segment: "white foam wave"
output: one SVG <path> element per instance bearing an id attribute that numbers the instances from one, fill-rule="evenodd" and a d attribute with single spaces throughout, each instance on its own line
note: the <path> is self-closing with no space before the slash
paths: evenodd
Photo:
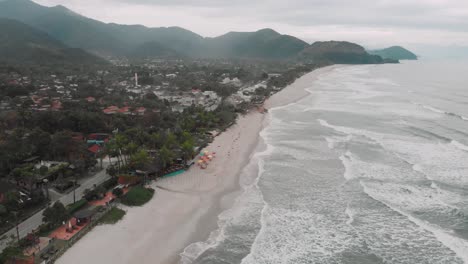
<path id="1" fill-rule="evenodd" d="M 468 146 L 465 145 L 455 140 L 453 140 L 452 142 L 451 140 L 451 145 L 452 145 L 462 150 L 467 151 L 468 151 Z"/>
<path id="2" fill-rule="evenodd" d="M 422 107 L 433 112 L 442 114 L 446 114 L 446 111 L 430 106 L 421 104 Z"/>
<path id="3" fill-rule="evenodd" d="M 455 236 L 451 230 L 445 230 L 439 227 L 422 220 L 414 217 L 410 214 L 394 205 L 390 202 L 382 198 L 381 194 L 379 194 L 380 190 L 373 190 L 364 184 L 363 186 L 366 193 L 373 198 L 383 203 L 393 210 L 408 218 L 412 222 L 424 229 L 430 232 L 443 244 L 449 248 L 456 253 L 458 257 L 462 259 L 466 263 L 468 263 L 468 241 L 464 240 L 461 238 Z M 398 196 L 392 195 L 393 199 Z"/>
<path id="4" fill-rule="evenodd" d="M 468 155 L 465 145 L 455 141 L 449 143 L 445 143 L 429 141 L 423 138 L 409 137 L 385 133 L 380 133 L 367 130 L 332 125 L 322 119 L 318 119 L 319 123 L 324 126 L 346 135 L 351 135 L 360 136 L 369 139 L 383 147 L 384 149 L 393 154 L 400 159 L 411 164 L 416 164 L 413 169 L 426 175 L 428 179 L 435 180 L 451 184 L 464 185 L 468 185 L 468 179 L 466 176 L 468 172 L 468 165 L 459 161 L 468 160 Z"/>
<path id="5" fill-rule="evenodd" d="M 263 207 L 265 203 L 258 187 L 258 183 L 261 176 L 264 172 L 264 162 L 263 157 L 270 156 L 276 148 L 267 142 L 269 126 L 260 132 L 260 135 L 265 143 L 266 147 L 264 150 L 253 153 L 251 160 L 247 166 L 243 168 L 243 173 L 247 173 L 251 166 L 257 166 L 257 176 L 252 184 L 252 182 L 241 177 L 240 182 L 242 192 L 236 199 L 233 206 L 231 208 L 224 211 L 218 216 L 218 228 L 210 233 L 209 238 L 205 241 L 196 242 L 186 247 L 180 255 L 181 259 L 180 264 L 190 264 L 208 250 L 216 247 L 226 239 L 226 229 L 229 225 L 236 224 L 240 221 L 244 221 L 243 216 L 248 214 L 248 207 L 260 199 Z"/>
<path id="6" fill-rule="evenodd" d="M 346 214 L 348 215 L 349 219 L 346 223 L 346 224 L 351 225 L 354 221 L 354 217 L 356 213 L 354 209 L 351 209 L 349 205 L 348 205 L 345 211 Z"/>
<path id="7" fill-rule="evenodd" d="M 448 111 L 443 110 L 435 107 L 433 106 L 423 104 L 415 102 L 412 102 L 412 103 L 435 113 L 442 114 L 455 117 L 465 121 L 468 121 L 468 118 L 462 115 Z"/>

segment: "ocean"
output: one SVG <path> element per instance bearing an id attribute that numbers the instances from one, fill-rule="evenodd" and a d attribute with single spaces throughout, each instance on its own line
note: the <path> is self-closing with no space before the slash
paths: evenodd
<path id="1" fill-rule="evenodd" d="M 309 95 L 295 103 L 271 109 L 268 116 L 269 124 L 261 133 L 263 142 L 241 177 L 242 192 L 233 207 L 220 215 L 218 223 L 220 228 L 212 233 L 209 240 L 190 245 L 182 255 L 182 263 L 223 264 L 348 263 L 362 264 L 373 263 L 468 263 L 468 73 L 468 63 L 416 61 L 399 64 L 351 66 L 335 67 L 310 84 Z"/>

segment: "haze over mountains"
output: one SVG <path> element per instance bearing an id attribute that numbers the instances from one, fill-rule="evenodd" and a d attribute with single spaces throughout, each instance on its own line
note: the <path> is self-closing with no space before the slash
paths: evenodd
<path id="1" fill-rule="evenodd" d="M 0 62 L 14 64 L 19 63 L 50 64 L 65 63 L 88 64 L 106 64 L 105 60 L 90 54 L 81 49 L 68 47 L 59 41 L 51 37 L 47 34 L 41 31 L 15 20 L 0 18 Z"/>
<path id="2" fill-rule="evenodd" d="M 103 57 L 127 57 L 139 59 L 148 58 L 172 58 L 181 57 L 204 58 L 244 58 L 278 60 L 290 59 L 303 60 L 328 60 L 333 63 L 383 63 L 382 58 L 368 54 L 361 46 L 346 42 L 321 42 L 311 45 L 295 37 L 281 34 L 271 29 L 265 29 L 254 32 L 231 32 L 215 38 L 205 38 L 191 31 L 177 27 L 150 28 L 139 25 L 121 25 L 112 23 L 108 24 L 82 16 L 62 6 L 46 7 L 37 4 L 29 0 L 2 0 L 0 4 L 0 18 L 14 19 L 42 31 L 58 41 L 64 47 L 78 48 Z M 0 33 L 4 34 L 4 26 L 0 26 Z"/>

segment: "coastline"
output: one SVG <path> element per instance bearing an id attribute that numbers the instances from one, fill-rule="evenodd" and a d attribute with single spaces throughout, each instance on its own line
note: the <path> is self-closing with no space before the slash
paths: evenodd
<path id="1" fill-rule="evenodd" d="M 252 156 L 263 147 L 260 132 L 268 126 L 268 115 L 252 110 L 247 114 L 238 118 L 237 123 L 217 137 L 206 149 L 217 153 L 215 158 L 205 171 L 196 166 L 192 166 L 186 173 L 174 177 L 162 179 L 150 185 L 157 190 L 154 196 L 149 203 L 142 207 L 129 208 L 121 206 L 128 212 L 123 220 L 114 225 L 106 225 L 97 227 L 66 252 L 57 262 L 66 264 L 75 263 L 134 263 L 136 259 L 140 263 L 174 264 L 179 262 L 181 253 L 190 245 L 197 242 L 204 241 L 218 228 L 218 218 L 220 214 L 231 207 L 242 190 L 240 182 L 243 169 L 248 165 Z M 318 69 L 299 78 L 293 83 L 268 99 L 264 104 L 267 109 L 284 106 L 296 102 L 310 93 L 306 90 L 318 76 L 331 70 L 337 66 L 330 66 Z"/>

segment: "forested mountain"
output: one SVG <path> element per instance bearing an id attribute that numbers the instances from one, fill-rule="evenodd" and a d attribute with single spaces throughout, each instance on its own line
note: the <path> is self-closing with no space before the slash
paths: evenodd
<path id="1" fill-rule="evenodd" d="M 311 45 L 302 51 L 299 55 L 299 60 L 310 61 L 314 61 L 319 60 L 324 61 L 328 61 L 332 63 L 345 64 L 364 64 L 383 63 L 384 61 L 381 57 L 374 55 L 369 55 L 363 47 L 356 44 L 344 41 L 326 41 L 324 42 L 316 42 Z"/>
<path id="2" fill-rule="evenodd" d="M 29 0 L 0 0 L 0 17 L 15 19 L 45 32 L 52 37 L 70 47 L 79 48 L 104 57 L 124 57 L 137 59 L 152 58 L 229 58 L 274 60 L 297 59 L 301 61 L 326 60 L 335 63 L 379 63 L 383 61 L 380 57 L 369 55 L 361 46 L 347 42 L 317 42 L 311 45 L 295 37 L 281 34 L 271 29 L 264 29 L 254 32 L 231 32 L 215 38 L 205 38 L 188 30 L 177 27 L 169 27 L 151 28 L 139 25 L 121 25 L 113 23 L 108 24 L 82 16 L 62 6 L 49 7 L 41 6 Z"/>
<path id="3" fill-rule="evenodd" d="M 232 57 L 249 58 L 272 59 L 283 59 L 292 58 L 305 48 L 309 44 L 299 39 L 288 35 L 282 35 L 271 29 L 263 29 L 255 32 L 231 32 L 215 38 L 206 39 L 204 44 L 206 53 L 202 55 L 210 57 Z"/>
<path id="4" fill-rule="evenodd" d="M 375 50 L 369 51 L 369 53 L 374 55 L 378 55 L 385 59 L 404 60 L 416 60 L 418 59 L 417 55 L 416 55 L 410 51 L 400 46 L 393 46 L 388 48 L 380 50 Z"/>
<path id="5" fill-rule="evenodd" d="M 4 0 L 0 5 L 0 17 L 15 19 L 45 31 L 53 37 L 71 47 L 81 48 L 100 55 L 125 56 L 128 52 L 132 52 L 135 48 L 144 43 L 152 41 L 157 41 L 164 45 L 177 49 L 184 50 L 190 47 L 191 42 L 198 42 L 202 37 L 192 32 L 179 28 L 149 28 L 142 26 L 119 25 L 115 24 L 108 24 L 82 16 L 62 6 L 50 7 L 45 7 L 37 4 L 29 0 Z"/>
<path id="6" fill-rule="evenodd" d="M 88 53 L 81 49 L 68 47 L 59 41 L 51 37 L 47 34 L 41 31 L 15 20 L 0 18 L 0 62 L 8 63 L 37 64 L 82 64 L 104 64 L 104 60 Z"/>

